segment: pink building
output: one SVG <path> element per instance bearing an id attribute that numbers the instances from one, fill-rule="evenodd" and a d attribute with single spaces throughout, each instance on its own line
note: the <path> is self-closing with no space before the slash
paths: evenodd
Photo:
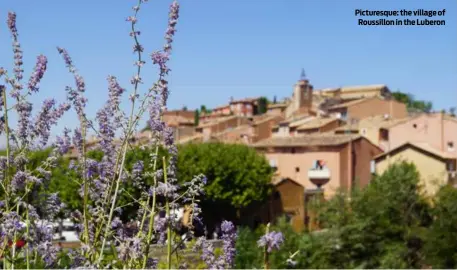
<path id="1" fill-rule="evenodd" d="M 324 186 L 326 198 L 332 196 L 337 189 L 350 190 L 355 184 L 362 187 L 368 184 L 371 179 L 374 168 L 371 162 L 374 157 L 382 153 L 382 150 L 360 135 L 337 135 L 322 134 L 315 135 L 288 137 L 273 137 L 259 142 L 253 145 L 258 151 L 264 153 L 266 157 L 270 162 L 271 166 L 276 168 L 276 173 L 279 178 L 290 178 L 304 187 L 304 191 L 316 189 L 316 186 L 309 180 L 314 177 L 326 177 L 331 180 Z M 320 170 L 316 170 L 316 165 L 319 161 L 323 161 L 325 165 Z"/>
<path id="2" fill-rule="evenodd" d="M 441 113 L 432 113 L 430 114 L 423 114 L 400 121 L 397 122 L 388 127 L 381 128 L 379 132 L 379 146 L 385 151 L 399 147 L 407 142 L 420 143 L 425 143 L 440 151 L 450 154 L 457 157 L 456 145 L 457 141 L 457 118 Z"/>
<path id="3" fill-rule="evenodd" d="M 247 99 L 236 100 L 232 100 L 230 103 L 230 109 L 233 114 L 239 116 L 253 117 L 256 109 L 257 103 L 258 98 L 245 98 Z"/>

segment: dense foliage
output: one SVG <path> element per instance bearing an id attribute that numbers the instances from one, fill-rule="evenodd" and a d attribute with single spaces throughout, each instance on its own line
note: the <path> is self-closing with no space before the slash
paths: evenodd
<path id="1" fill-rule="evenodd" d="M 408 110 L 414 112 L 431 112 L 433 105 L 431 101 L 416 100 L 412 94 L 409 94 L 398 91 L 392 93 L 394 99 L 407 105 Z"/>
<path id="2" fill-rule="evenodd" d="M 177 212 L 184 207 L 189 211 L 189 232 L 194 232 L 193 222 L 201 225 L 201 209 L 198 203 L 203 194 L 206 176 L 199 174 L 184 182 L 177 179 L 177 146 L 174 141 L 173 129 L 163 122 L 163 114 L 166 110 L 169 93 L 168 78 L 170 71 L 168 63 L 172 54 L 173 41 L 179 16 L 180 4 L 175 0 L 169 7 L 168 20 L 162 47 L 151 53 L 149 61 L 158 69 L 157 77 L 150 87 L 144 87 L 142 67 L 147 63 L 137 26 L 139 12 L 147 0 L 137 0 L 132 9 L 132 15 L 125 19 L 130 25 L 130 36 L 133 44 L 134 64 L 135 72 L 130 81 L 130 87 L 124 89 L 114 75 L 107 76 L 108 92 L 106 101 L 95 115 L 87 115 L 85 109 L 88 100 L 85 96 L 86 84 L 66 48 L 56 47 L 75 85 L 66 87 L 67 101 L 59 104 L 53 98 L 44 100 L 41 109 L 34 115 L 34 104 L 29 101 L 31 96 L 39 92 L 40 82 L 46 72 L 48 61 L 46 56 L 40 54 L 28 82 L 24 82 L 23 54 L 16 22 L 16 13 L 9 11 L 6 23 L 11 37 L 14 62 L 11 71 L 0 67 L 0 112 L 0 134 L 6 138 L 6 153 L 0 157 L 0 255 L 3 269 L 68 267 L 75 268 L 156 268 L 162 258 L 166 268 L 179 267 L 186 268 L 186 261 L 173 262 L 172 257 L 185 247 L 177 232 L 181 230 L 181 224 L 177 219 Z M 235 253 L 236 229 L 232 222 L 224 220 L 220 225 L 222 240 L 221 254 L 215 254 L 211 244 L 201 237 L 195 247 L 202 252 L 202 259 L 208 268 L 232 268 Z M 57 215 L 72 219 L 81 247 L 64 253 L 54 242 L 55 223 Z M 147 112 L 147 125 L 151 133 L 147 151 L 137 151 L 131 147 L 139 124 Z M 51 139 L 51 129 L 70 108 L 77 114 L 78 126 L 72 130 L 65 128 L 62 135 Z M 166 246 L 166 257 L 160 258 L 150 251 L 153 243 Z M 99 151 L 89 151 L 88 135 L 94 134 Z M 129 90 L 128 110 L 122 110 L 123 95 Z M 65 208 L 55 190 L 60 192 L 70 208 Z M 17 124 L 13 128 L 11 114 L 16 114 Z M 63 157 L 71 152 L 72 161 Z M 35 152 L 49 146 L 48 150 Z"/>
<path id="3" fill-rule="evenodd" d="M 422 195 L 419 184 L 419 175 L 414 165 L 406 162 L 393 165 L 383 174 L 375 178 L 365 189 L 353 191 L 350 200 L 348 194 L 340 193 L 325 203 L 315 207 L 319 214 L 319 221 L 323 230 L 311 233 L 294 232 L 282 218 L 275 227 L 286 235 L 282 249 L 272 256 L 272 268 L 313 268 L 317 269 L 328 268 L 394 268 L 407 269 L 428 267 L 439 268 L 457 268 L 457 207 L 455 203 L 457 199 L 457 190 L 449 186 L 444 186 L 432 201 Z M 252 231 L 247 228 L 240 229 L 237 247 L 236 268 L 262 267 L 262 253 L 255 249 L 256 240 L 263 230 Z M 298 254 L 293 259 L 293 263 L 285 265 L 286 259 L 298 250 Z"/>
<path id="4" fill-rule="evenodd" d="M 268 99 L 265 97 L 259 97 L 257 101 L 257 109 L 256 114 L 263 114 L 267 112 L 268 103 L 269 103 Z"/>
<path id="5" fill-rule="evenodd" d="M 177 168 L 179 181 L 183 183 L 190 181 L 190 175 L 203 174 L 207 177 L 207 183 L 204 188 L 206 196 L 202 199 L 203 220 L 218 222 L 229 218 L 236 219 L 236 210 L 242 209 L 253 203 L 265 201 L 269 195 L 272 172 L 268 163 L 264 157 L 248 146 L 235 144 L 208 143 L 200 144 L 187 144 L 179 146 Z M 66 158 L 60 158 L 56 167 L 52 172 L 51 191 L 59 193 L 62 200 L 70 210 L 81 209 L 82 203 L 78 194 L 74 192 L 77 188 L 76 177 L 69 166 L 70 160 Z M 153 149 L 145 147 L 137 147 L 127 152 L 126 161 L 126 169 L 131 170 L 136 162 L 142 161 L 146 172 L 151 171 L 150 156 Z M 47 158 L 50 150 L 32 152 L 30 159 L 32 164 L 39 164 Z M 128 220 L 134 217 L 138 209 L 138 205 L 133 204 L 123 210 L 123 219 Z M 122 187 L 131 195 L 138 195 L 139 190 L 134 187 L 132 181 L 126 181 Z M 96 160 L 101 160 L 103 154 L 99 151 L 93 150 L 87 155 Z M 167 152 L 161 147 L 159 151 L 158 166 L 162 166 L 162 157 L 167 156 Z M 127 203 L 129 199 L 126 194 L 120 198 L 121 203 Z M 145 184 L 150 184 L 147 178 Z"/>

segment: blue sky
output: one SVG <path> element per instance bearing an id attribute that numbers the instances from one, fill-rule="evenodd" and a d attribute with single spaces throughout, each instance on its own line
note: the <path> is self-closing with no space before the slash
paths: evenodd
<path id="1" fill-rule="evenodd" d="M 392 89 L 411 93 L 420 99 L 431 100 L 438 109 L 457 106 L 457 2 L 453 0 L 432 1 L 428 0 L 349 1 L 324 0 L 181 0 L 181 12 L 171 64 L 172 72 L 170 78 L 171 87 L 170 108 L 194 108 L 204 104 L 209 107 L 225 104 L 231 96 L 236 98 L 264 95 L 270 98 L 289 96 L 303 66 L 315 89 L 348 85 L 375 84 L 386 84 Z M 32 99 L 38 103 L 48 96 L 63 101 L 65 97 L 65 86 L 74 84 L 55 48 L 61 45 L 69 51 L 87 85 L 88 113 L 93 116 L 107 95 L 106 75 L 117 75 L 124 87 L 130 87 L 129 79 L 134 74 L 132 44 L 125 18 L 131 14 L 131 7 L 137 1 L 129 0 L 30 1 L 20 0 L 1 0 L 0 5 L 0 66 L 11 68 L 12 54 L 5 21 L 9 10 L 17 11 L 20 40 L 25 51 L 26 75 L 30 74 L 37 55 L 43 53 L 49 57 L 49 68 L 41 85 L 42 91 Z M 439 10 L 446 9 L 446 26 L 425 27 L 421 26 L 382 26 L 378 27 L 358 26 L 354 12 L 356 8 L 382 10 L 416 9 Z M 141 41 L 148 53 L 162 46 L 170 0 L 150 0 L 140 14 L 138 27 L 142 32 Z M 145 88 L 151 85 L 156 75 L 156 68 L 149 63 L 145 67 Z M 59 132 L 63 126 L 75 127 L 74 114 L 70 113 L 63 119 L 54 133 Z"/>

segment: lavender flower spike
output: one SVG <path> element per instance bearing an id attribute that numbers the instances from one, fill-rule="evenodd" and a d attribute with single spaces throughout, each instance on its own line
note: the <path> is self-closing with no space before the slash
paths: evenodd
<path id="1" fill-rule="evenodd" d="M 279 250 L 284 240 L 283 234 L 281 232 L 277 232 L 273 231 L 266 234 L 259 239 L 257 243 L 259 247 L 267 247 L 267 253 L 271 253 L 273 249 Z"/>
<path id="2" fill-rule="evenodd" d="M 10 31 L 14 38 L 17 38 L 18 34 L 18 32 L 16 26 L 16 13 L 14 12 L 9 12 L 8 15 L 7 24 Z"/>
<path id="3" fill-rule="evenodd" d="M 38 88 L 37 86 L 40 81 L 42 78 L 46 70 L 47 64 L 47 60 L 46 56 L 40 54 L 37 58 L 37 62 L 35 66 L 34 71 L 32 75 L 29 80 L 28 87 L 31 92 L 38 92 Z"/>
<path id="4" fill-rule="evenodd" d="M 236 253 L 235 242 L 236 244 L 237 233 L 235 227 L 232 222 L 228 221 L 223 221 L 221 225 L 223 244 L 223 253 L 222 258 L 226 267 L 230 268 L 233 267 L 234 262 L 234 258 Z"/>

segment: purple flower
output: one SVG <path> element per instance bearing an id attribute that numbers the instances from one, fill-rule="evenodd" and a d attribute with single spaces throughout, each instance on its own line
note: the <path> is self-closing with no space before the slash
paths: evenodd
<path id="1" fill-rule="evenodd" d="M 37 62 L 35 66 L 34 71 L 32 75 L 29 80 L 28 87 L 31 92 L 38 92 L 38 88 L 37 86 L 42 78 L 46 70 L 47 64 L 47 60 L 46 56 L 40 54 L 37 58 Z"/>
<path id="2" fill-rule="evenodd" d="M 125 20 L 131 22 L 134 24 L 137 22 L 137 18 L 133 16 L 130 16 Z"/>
<path id="3" fill-rule="evenodd" d="M 157 185 L 156 189 L 155 187 L 155 192 L 158 196 L 159 195 L 173 199 L 176 191 L 178 190 L 178 187 L 169 182 L 165 183 L 164 182 L 160 182 Z"/>
<path id="4" fill-rule="evenodd" d="M 81 155 L 83 152 L 83 139 L 81 131 L 79 129 L 75 129 L 74 132 L 73 139 L 73 143 L 78 150 Z"/>
<path id="5" fill-rule="evenodd" d="M 158 260 L 153 258 L 149 258 L 147 259 L 146 268 L 149 269 L 156 269 L 158 264 Z"/>
<path id="6" fill-rule="evenodd" d="M 18 171 L 14 176 L 11 183 L 12 187 L 12 190 L 15 192 L 22 191 L 28 183 L 41 183 L 41 179 L 38 178 L 31 175 L 27 172 L 22 171 Z"/>
<path id="7" fill-rule="evenodd" d="M 225 269 L 224 263 L 225 263 L 222 258 L 216 259 L 215 252 L 213 245 L 203 237 L 199 237 L 201 238 L 198 238 L 196 243 L 194 247 L 194 251 L 195 250 L 201 249 L 202 253 L 201 254 L 201 258 L 205 263 L 207 265 L 208 269 Z"/>
<path id="8" fill-rule="evenodd" d="M 73 63 L 72 60 L 70 56 L 66 50 L 66 49 L 59 47 L 57 47 L 57 49 L 59 53 L 60 54 L 61 54 L 64 59 L 65 63 L 68 68 L 72 68 L 73 67 Z"/>
<path id="9" fill-rule="evenodd" d="M 30 125 L 30 120 L 32 109 L 32 104 L 26 101 L 20 101 L 22 102 L 18 102 L 16 106 L 16 110 L 19 116 L 17 135 L 18 137 L 23 143 L 27 143 L 28 139 L 28 132 Z"/>
<path id="10" fill-rule="evenodd" d="M 224 262 L 225 266 L 230 268 L 233 267 L 234 262 L 234 258 L 236 253 L 235 242 L 236 244 L 237 233 L 235 227 L 232 222 L 228 221 L 223 221 L 221 225 L 222 234 L 223 246 L 223 253 L 222 258 Z"/>
<path id="11" fill-rule="evenodd" d="M 11 93 L 13 97 L 19 97 L 19 92 L 22 88 L 20 81 L 23 77 L 23 71 L 22 67 L 23 63 L 23 53 L 19 42 L 18 41 L 18 33 L 16 25 L 16 13 L 12 12 L 9 12 L 7 22 L 8 27 L 13 38 L 13 46 L 14 58 L 15 62 L 14 63 L 14 68 L 15 80 L 10 81 L 14 86 L 14 91 Z"/>
<path id="12" fill-rule="evenodd" d="M 267 248 L 267 252 L 270 254 L 273 249 L 279 250 L 284 240 L 283 234 L 281 232 L 277 232 L 273 231 L 266 234 L 261 237 L 257 242 L 259 247 L 265 247 Z"/>
<path id="13" fill-rule="evenodd" d="M 63 132 L 63 136 L 61 137 L 57 136 L 55 146 L 56 147 L 58 152 L 62 155 L 67 153 L 69 150 L 71 146 L 71 140 L 69 134 L 71 132 L 69 129 L 65 128 Z"/>
<path id="14" fill-rule="evenodd" d="M 176 31 L 176 27 L 177 21 L 179 17 L 179 4 L 176 0 L 171 4 L 170 8 L 169 15 L 168 27 L 165 36 L 166 41 L 167 41 L 164 47 L 164 51 L 166 52 L 171 51 L 171 45 L 173 41 L 173 37 Z"/>
<path id="15" fill-rule="evenodd" d="M 19 215 L 15 212 L 9 212 L 4 216 L 2 220 L 1 229 L 2 235 L 3 235 L 11 239 L 13 238 L 15 234 L 21 232 L 25 229 L 25 225 L 21 222 L 21 219 Z"/>
<path id="16" fill-rule="evenodd" d="M 41 137 L 41 145 L 43 146 L 47 144 L 49 138 L 52 125 L 56 125 L 59 118 L 61 118 L 66 111 L 70 108 L 69 104 L 65 103 L 61 104 L 58 108 L 54 108 L 55 103 L 55 99 L 48 99 L 44 101 L 42 108 L 40 112 L 35 120 L 35 125 L 33 129 L 34 136 Z"/>
<path id="17" fill-rule="evenodd" d="M 7 23 L 9 29 L 12 35 L 16 38 L 18 35 L 17 29 L 16 26 L 16 13 L 14 12 L 8 12 L 8 16 Z"/>
<path id="18" fill-rule="evenodd" d="M 108 78 L 109 88 L 109 101 L 108 103 L 110 106 L 111 111 L 115 111 L 119 109 L 120 99 L 122 95 L 125 91 L 125 89 L 121 87 L 117 81 L 117 78 L 113 76 L 109 76 Z"/>
<path id="19" fill-rule="evenodd" d="M 57 47 L 59 54 L 61 54 L 69 71 L 73 74 L 75 81 L 76 86 L 76 90 L 70 87 L 66 87 L 67 95 L 68 95 L 67 99 L 72 102 L 75 109 L 77 113 L 80 118 L 85 118 L 84 109 L 87 101 L 88 100 L 81 95 L 85 92 L 85 83 L 83 78 L 78 73 L 76 69 L 73 64 L 72 60 L 67 51 L 63 48 Z"/>
<path id="20" fill-rule="evenodd" d="M 158 239 L 157 240 L 158 244 L 164 244 L 166 240 L 166 235 L 167 223 L 167 218 L 165 217 L 161 217 L 158 215 L 154 217 L 154 229 L 158 235 Z"/>

